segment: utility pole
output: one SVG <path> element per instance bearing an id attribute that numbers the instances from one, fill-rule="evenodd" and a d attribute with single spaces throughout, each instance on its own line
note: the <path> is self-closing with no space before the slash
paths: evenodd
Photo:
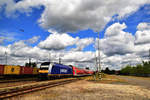
<path id="1" fill-rule="evenodd" d="M 31 58 L 29 56 L 29 67 L 31 67 Z"/>
<path id="2" fill-rule="evenodd" d="M 51 60 L 51 54 L 49 52 L 49 63 Z"/>
<path id="3" fill-rule="evenodd" d="M 96 80 L 98 71 L 98 65 L 97 56 L 95 52 L 95 69 L 96 67 L 95 71 L 96 70 L 93 76 L 94 78 L 94 80 Z"/>
<path id="4" fill-rule="evenodd" d="M 150 48 L 149 50 L 149 62 L 150 60 Z"/>
<path id="5" fill-rule="evenodd" d="M 61 58 L 59 56 L 59 64 L 61 64 Z"/>
<path id="6" fill-rule="evenodd" d="M 7 52 L 5 50 L 5 55 L 6 59 L 4 60 L 6 60 L 5 64 L 7 65 Z"/>
<path id="7" fill-rule="evenodd" d="M 98 66 L 98 70 L 100 75 L 99 76 L 100 80 L 101 78 L 101 64 L 100 51 L 100 33 L 98 31 L 98 61 L 99 59 L 98 63 L 99 61 Z"/>
<path id="8" fill-rule="evenodd" d="M 38 63 L 38 59 L 36 59 L 36 66 Z"/>
<path id="9" fill-rule="evenodd" d="M 97 57 L 95 53 L 95 58 L 96 62 L 95 63 L 96 67 L 96 71 L 98 71 L 98 66 Z"/>

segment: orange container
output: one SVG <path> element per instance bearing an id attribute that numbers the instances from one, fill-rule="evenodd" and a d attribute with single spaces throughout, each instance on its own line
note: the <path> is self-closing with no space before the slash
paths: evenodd
<path id="1" fill-rule="evenodd" d="M 39 73 L 39 69 L 37 68 L 33 68 L 33 74 L 36 75 Z"/>
<path id="2" fill-rule="evenodd" d="M 0 65 L 0 75 L 3 75 L 4 73 L 4 65 Z"/>
<path id="3" fill-rule="evenodd" d="M 21 67 L 19 66 L 10 65 L 6 65 L 4 68 L 4 74 L 7 75 L 19 75 L 20 73 Z"/>

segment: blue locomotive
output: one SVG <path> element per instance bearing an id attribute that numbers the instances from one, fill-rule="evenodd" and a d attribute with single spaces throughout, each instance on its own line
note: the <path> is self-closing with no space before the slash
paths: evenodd
<path id="1" fill-rule="evenodd" d="M 39 72 L 39 78 L 41 79 L 43 79 L 48 78 L 46 79 L 50 78 L 63 77 L 69 77 L 73 75 L 72 67 L 70 66 L 60 64 L 56 63 L 49 62 L 45 62 L 41 64 Z"/>

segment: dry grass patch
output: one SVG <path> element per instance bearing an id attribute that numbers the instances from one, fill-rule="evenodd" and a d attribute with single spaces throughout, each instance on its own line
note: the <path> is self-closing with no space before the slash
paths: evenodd
<path id="1" fill-rule="evenodd" d="M 34 93 L 33 93 L 29 95 L 25 95 L 24 97 L 20 98 L 16 98 L 13 100 L 121 100 L 149 100 L 150 98 L 150 91 L 147 89 L 143 89 L 142 87 L 129 85 L 108 84 L 96 83 L 91 82 L 83 80 L 76 82 L 60 86 L 48 89 Z"/>
<path id="2" fill-rule="evenodd" d="M 120 79 L 113 75 L 104 75 L 106 76 L 101 79 L 103 80 L 98 80 L 94 81 L 92 76 L 85 77 L 81 78 L 85 80 L 82 80 L 68 84 L 63 85 L 47 89 L 41 91 L 35 92 L 31 94 L 24 95 L 23 97 L 17 97 L 13 99 L 16 100 L 150 100 L 150 90 L 139 86 L 135 86 L 128 84 L 109 84 L 110 83 L 114 83 L 125 82 L 125 81 Z M 108 84 L 106 84 L 107 82 Z"/>
<path id="3" fill-rule="evenodd" d="M 117 83 L 127 83 L 127 81 L 123 79 L 121 79 L 117 77 L 114 75 L 112 75 L 102 74 L 102 76 L 101 80 L 97 79 L 95 80 L 93 76 L 88 76 L 90 77 L 85 78 L 85 80 L 96 83 L 102 83 L 106 84 Z"/>
<path id="4" fill-rule="evenodd" d="M 126 80 L 122 79 L 119 78 L 114 75 L 105 75 L 105 77 L 101 79 L 103 80 L 100 82 L 105 83 L 114 83 L 115 82 L 124 83 L 128 82 Z"/>

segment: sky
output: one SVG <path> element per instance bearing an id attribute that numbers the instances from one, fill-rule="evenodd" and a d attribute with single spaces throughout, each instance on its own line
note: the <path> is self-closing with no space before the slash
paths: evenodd
<path id="1" fill-rule="evenodd" d="M 100 45 L 101 61 L 101 65 L 103 69 L 107 67 L 111 69 L 120 69 L 126 65 L 135 65 L 141 63 L 142 60 L 147 60 L 149 55 L 150 43 L 150 0 L 96 0 L 42 0 L 0 0 L 0 63 L 5 65 L 6 61 L 6 54 L 7 56 L 7 63 L 14 65 L 24 65 L 30 57 L 34 61 L 38 62 L 47 61 L 56 61 L 60 58 L 62 59 L 62 63 L 67 64 L 72 64 L 78 67 L 90 67 L 90 69 L 95 69 L 95 57 L 98 56 L 98 32 L 100 35 Z"/>

